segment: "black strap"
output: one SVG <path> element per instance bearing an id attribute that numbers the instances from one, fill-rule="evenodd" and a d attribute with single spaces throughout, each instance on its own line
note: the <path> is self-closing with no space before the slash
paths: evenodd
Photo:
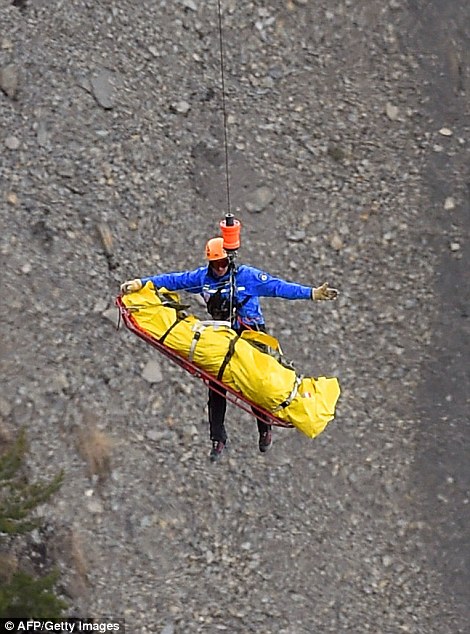
<path id="1" fill-rule="evenodd" d="M 239 334 L 230 341 L 228 350 L 220 367 L 217 377 L 218 381 L 222 381 L 223 375 L 227 365 L 232 357 L 234 353 L 235 349 L 235 345 L 239 338 L 240 338 L 240 334 Z"/>
<path id="2" fill-rule="evenodd" d="M 194 335 L 193 338 L 192 343 L 191 341 L 189 352 L 188 359 L 191 363 L 193 360 L 194 352 L 198 342 L 202 334 L 202 330 L 197 330 Z"/>
<path id="3" fill-rule="evenodd" d="M 179 301 L 172 298 L 170 292 L 166 293 L 162 293 L 159 289 L 155 288 L 155 293 L 161 301 L 162 306 L 174 309 L 179 313 L 182 313 L 189 308 L 190 308 L 190 304 L 183 304 Z"/>
<path id="4" fill-rule="evenodd" d="M 173 323 L 162 336 L 159 340 L 160 343 L 163 343 L 168 335 L 176 325 L 182 321 L 182 319 L 181 318 L 177 318 L 175 322 L 173 322 Z"/>
<path id="5" fill-rule="evenodd" d="M 237 309 L 242 307 L 248 302 L 251 297 L 251 296 L 247 295 L 242 301 L 237 303 Z"/>
<path id="6" fill-rule="evenodd" d="M 176 301 L 171 297 L 170 293 L 162 292 L 157 288 L 155 288 L 155 293 L 161 302 L 162 306 L 176 310 L 176 319 L 175 321 L 160 338 L 158 342 L 163 343 L 168 335 L 176 325 L 186 317 L 185 309 L 189 308 L 189 305 L 182 304 L 178 301 Z"/>
<path id="7" fill-rule="evenodd" d="M 274 412 L 278 411 L 285 408 L 291 404 L 298 392 L 298 388 L 300 384 L 303 377 L 300 375 L 295 375 L 294 385 L 288 397 L 275 408 Z"/>
<path id="8" fill-rule="evenodd" d="M 281 403 L 277 406 L 277 409 L 283 409 L 289 405 L 291 401 L 290 401 L 287 399 Z"/>

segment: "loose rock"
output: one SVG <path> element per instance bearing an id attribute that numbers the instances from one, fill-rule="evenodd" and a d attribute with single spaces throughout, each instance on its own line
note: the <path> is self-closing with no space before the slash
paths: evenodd
<path id="1" fill-rule="evenodd" d="M 393 121 L 397 120 L 399 112 L 399 111 L 398 107 L 390 103 L 386 103 L 386 113 L 389 119 Z"/>
<path id="2" fill-rule="evenodd" d="M 252 213 L 260 213 L 274 201 L 276 197 L 275 193 L 267 186 L 261 186 L 254 191 L 249 195 L 248 199 L 245 204 L 247 210 Z"/>
<path id="3" fill-rule="evenodd" d="M 98 104 L 105 109 L 112 109 L 115 105 L 115 77 L 113 73 L 106 69 L 100 69 L 90 77 L 90 82 L 93 94 Z"/>
<path id="4" fill-rule="evenodd" d="M 20 143 L 19 139 L 15 136 L 8 136 L 5 140 L 5 145 L 8 149 L 12 150 L 16 150 L 20 147 Z"/>
<path id="5" fill-rule="evenodd" d="M 160 364 L 157 360 L 152 359 L 148 361 L 142 373 L 142 377 L 149 383 L 158 383 L 163 380 L 163 376 Z"/>

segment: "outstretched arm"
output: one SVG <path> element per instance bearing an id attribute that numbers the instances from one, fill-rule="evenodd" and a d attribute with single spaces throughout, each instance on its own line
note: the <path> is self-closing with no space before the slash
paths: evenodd
<path id="1" fill-rule="evenodd" d="M 171 273 L 139 278 L 125 282 L 121 286 L 121 293 L 126 294 L 138 291 L 150 280 L 156 287 L 164 287 L 170 291 L 185 290 L 194 293 L 200 293 L 202 289 L 205 267 L 201 267 L 195 270 Z"/>
<path id="2" fill-rule="evenodd" d="M 335 289 L 329 287 L 328 283 L 324 283 L 318 287 L 314 288 L 277 278 L 255 268 L 252 268 L 247 271 L 250 278 L 249 284 L 254 293 L 260 297 L 276 297 L 288 299 L 334 300 L 337 296 L 339 292 Z"/>

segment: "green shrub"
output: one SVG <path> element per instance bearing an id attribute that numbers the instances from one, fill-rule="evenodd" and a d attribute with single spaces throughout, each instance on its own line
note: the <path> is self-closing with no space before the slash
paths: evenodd
<path id="1" fill-rule="evenodd" d="M 26 434 L 21 431 L 12 446 L 0 456 L 0 538 L 25 533 L 39 526 L 41 522 L 32 516 L 32 512 L 38 505 L 43 503 L 60 488 L 64 474 L 59 474 L 48 483 L 29 483 L 22 468 L 27 449 Z M 0 579 L 0 617 L 47 618 L 55 618 L 60 616 L 67 605 L 54 594 L 54 586 L 57 581 L 58 573 L 54 571 L 45 576 L 36 578 L 12 565 L 9 571 L 5 570 Z"/>
<path id="2" fill-rule="evenodd" d="M 19 571 L 14 574 L 8 583 L 0 583 L 0 617 L 7 618 L 57 618 L 61 616 L 63 611 L 67 606 L 64 601 L 56 597 L 53 590 L 59 574 L 55 571 L 41 578 L 34 578 L 25 572 Z"/>

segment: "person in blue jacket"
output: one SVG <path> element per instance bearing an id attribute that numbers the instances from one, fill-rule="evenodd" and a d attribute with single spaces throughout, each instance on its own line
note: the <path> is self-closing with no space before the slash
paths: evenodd
<path id="1" fill-rule="evenodd" d="M 207 265 L 188 271 L 160 274 L 136 279 L 125 282 L 121 285 L 121 292 L 125 294 L 138 291 L 150 280 L 157 287 L 164 287 L 170 291 L 183 290 L 201 295 L 206 303 L 207 309 L 213 320 L 229 321 L 237 333 L 247 329 L 266 331 L 265 322 L 259 301 L 259 297 L 278 297 L 291 300 L 334 300 L 337 296 L 337 290 L 325 283 L 316 288 L 309 287 L 274 277 L 267 273 L 251 266 L 245 265 L 236 266 L 224 248 L 224 238 L 211 238 L 206 245 L 206 255 Z M 209 388 L 208 411 L 212 448 L 209 459 L 216 461 L 221 457 L 227 445 L 227 436 L 225 425 L 226 400 L 224 390 Z M 263 417 L 262 412 L 253 408 L 257 421 L 259 436 L 259 450 L 264 454 L 272 445 L 272 427 Z"/>

